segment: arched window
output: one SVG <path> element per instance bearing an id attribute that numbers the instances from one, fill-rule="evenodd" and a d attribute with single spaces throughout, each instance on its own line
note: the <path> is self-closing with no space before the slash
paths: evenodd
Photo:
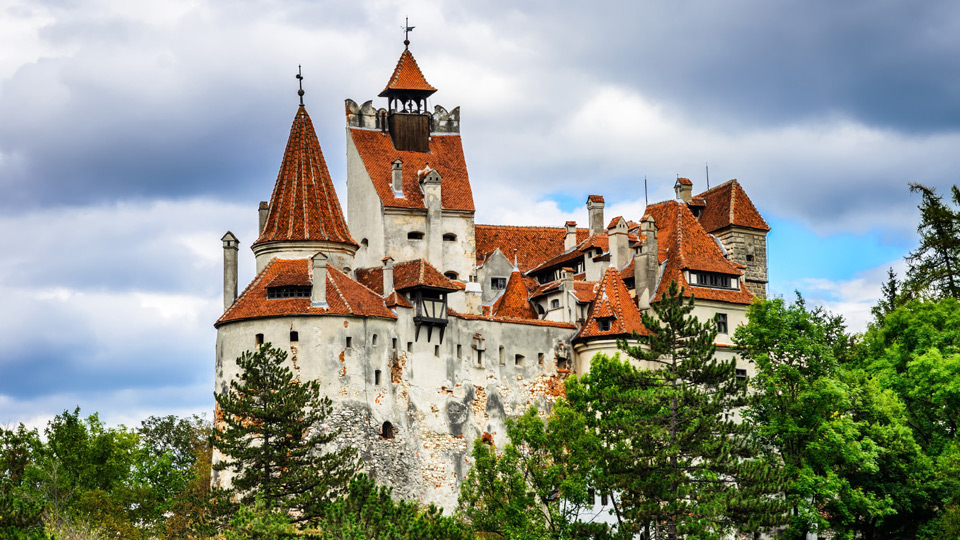
<path id="1" fill-rule="evenodd" d="M 442 239 L 443 241 L 447 241 L 452 242 L 457 240 L 457 238 L 456 234 L 452 233 L 445 233 L 447 234 L 443 234 Z"/>
<path id="2" fill-rule="evenodd" d="M 381 439 L 394 439 L 395 435 L 395 430 L 393 426 L 389 421 L 385 421 L 382 425 L 381 432 Z"/>
<path id="3" fill-rule="evenodd" d="M 421 240 L 425 237 L 423 232 L 415 231 L 411 231 L 413 232 L 409 232 L 407 236 L 408 240 Z"/>
<path id="4" fill-rule="evenodd" d="M 364 238 L 361 241 L 361 246 L 364 248 L 368 247 L 368 239 Z"/>
<path id="5" fill-rule="evenodd" d="M 452 280 L 458 280 L 458 273 L 454 271 L 448 271 L 444 273 L 444 276 Z"/>

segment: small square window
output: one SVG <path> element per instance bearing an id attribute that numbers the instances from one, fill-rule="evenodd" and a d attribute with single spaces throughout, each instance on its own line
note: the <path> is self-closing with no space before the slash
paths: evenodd
<path id="1" fill-rule="evenodd" d="M 716 323 L 716 329 L 719 334 L 728 334 L 728 323 L 727 314 L 723 313 L 716 313 L 715 317 Z"/>
<path id="2" fill-rule="evenodd" d="M 744 369 L 738 369 L 740 368 L 736 369 L 736 379 L 741 380 L 746 380 L 747 376 L 747 371 Z"/>
<path id="3" fill-rule="evenodd" d="M 393 338 L 392 341 L 392 348 L 394 352 L 396 352 L 398 343 L 397 338 Z"/>
<path id="4" fill-rule="evenodd" d="M 598 320 L 598 325 L 599 331 L 604 332 L 611 330 L 611 319 L 607 318 L 603 318 Z"/>
<path id="5" fill-rule="evenodd" d="M 552 299 L 550 305 L 552 310 L 553 309 L 558 309 L 560 306 L 560 300 L 558 299 Z"/>
<path id="6" fill-rule="evenodd" d="M 507 279 L 503 277 L 492 277 L 491 280 L 491 290 L 502 290 L 506 288 Z"/>
<path id="7" fill-rule="evenodd" d="M 378 337 L 377 334 L 373 334 L 372 336 L 371 343 L 374 346 L 376 346 L 378 341 Z"/>
<path id="8" fill-rule="evenodd" d="M 290 335 L 289 333 L 291 343 L 297 343 L 299 339 L 298 332 L 296 331 L 290 331 Z"/>

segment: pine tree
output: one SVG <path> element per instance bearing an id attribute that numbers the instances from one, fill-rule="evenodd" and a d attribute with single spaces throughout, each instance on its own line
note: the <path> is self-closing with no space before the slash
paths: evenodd
<path id="1" fill-rule="evenodd" d="M 634 336 L 640 345 L 618 344 L 629 357 L 657 367 L 653 369 L 640 369 L 628 362 L 598 356 L 585 376 L 567 388 L 572 405 L 581 409 L 601 439 L 597 489 L 611 494 L 614 510 L 626 533 L 647 530 L 649 538 L 721 538 L 731 530 L 754 531 L 779 523 L 783 516 L 782 505 L 774 495 L 778 486 L 778 469 L 753 458 L 759 453 L 749 437 L 751 425 L 738 422 L 736 411 L 747 403 L 746 383 L 736 378 L 735 360 L 721 361 L 714 358 L 716 329 L 713 324 L 700 322 L 692 315 L 693 301 L 685 302 L 676 283 L 671 283 L 668 293 L 653 307 L 657 318 L 644 314 L 643 323 L 652 332 L 647 336 Z"/>
<path id="2" fill-rule="evenodd" d="M 257 494 L 273 508 L 289 512 L 294 522 L 312 522 L 321 514 L 325 505 L 344 492 L 358 465 L 354 450 L 350 447 L 324 453 L 324 447 L 334 441 L 340 431 L 327 429 L 322 425 L 332 411 L 331 401 L 322 395 L 319 381 L 299 381 L 284 363 L 288 355 L 283 351 L 265 344 L 255 352 L 247 351 L 237 359 L 240 376 L 231 381 L 229 391 L 215 394 L 216 403 L 222 415 L 214 435 L 214 447 L 227 457 L 215 465 L 217 471 L 233 471 L 232 490 L 244 504 L 253 504 Z"/>
<path id="3" fill-rule="evenodd" d="M 960 213 L 947 206 L 935 189 L 913 182 L 910 186 L 911 192 L 920 193 L 922 198 L 919 208 L 921 213 L 920 222 L 917 229 L 920 236 L 920 245 L 907 256 L 909 284 L 914 291 L 931 294 L 935 297 L 951 297 L 960 299 L 960 239 Z M 954 203 L 960 206 L 960 189 L 953 185 L 952 198 Z"/>

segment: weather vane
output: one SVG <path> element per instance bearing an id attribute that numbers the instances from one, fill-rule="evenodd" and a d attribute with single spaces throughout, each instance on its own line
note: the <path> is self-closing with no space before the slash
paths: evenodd
<path id="1" fill-rule="evenodd" d="M 409 19 L 407 16 L 405 19 L 405 25 L 401 28 L 403 28 L 405 32 L 405 36 L 404 45 L 408 47 L 410 42 L 409 39 L 409 34 L 415 27 L 409 25 Z"/>
<path id="2" fill-rule="evenodd" d="M 299 88 L 298 93 L 300 100 L 300 106 L 304 106 L 303 97 L 305 93 L 302 86 L 303 75 L 302 77 L 302 66 L 298 64 L 298 73 L 296 76 L 299 82 Z"/>

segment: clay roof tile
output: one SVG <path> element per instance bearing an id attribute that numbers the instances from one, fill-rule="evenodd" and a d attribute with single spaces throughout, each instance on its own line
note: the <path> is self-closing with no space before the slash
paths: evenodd
<path id="1" fill-rule="evenodd" d="M 409 49 L 405 49 L 400 57 L 393 73 L 385 88 L 379 95 L 379 97 L 388 97 L 394 91 L 411 91 L 422 92 L 428 95 L 434 93 L 437 89 L 431 86 L 426 80 L 415 59 Z"/>
<path id="2" fill-rule="evenodd" d="M 494 317 L 502 318 L 525 319 L 539 319 L 538 314 L 531 304 L 528 298 L 528 291 L 523 279 L 522 274 L 518 271 L 513 271 L 503 292 L 500 296 L 493 304 L 491 308 L 491 312 Z"/>

